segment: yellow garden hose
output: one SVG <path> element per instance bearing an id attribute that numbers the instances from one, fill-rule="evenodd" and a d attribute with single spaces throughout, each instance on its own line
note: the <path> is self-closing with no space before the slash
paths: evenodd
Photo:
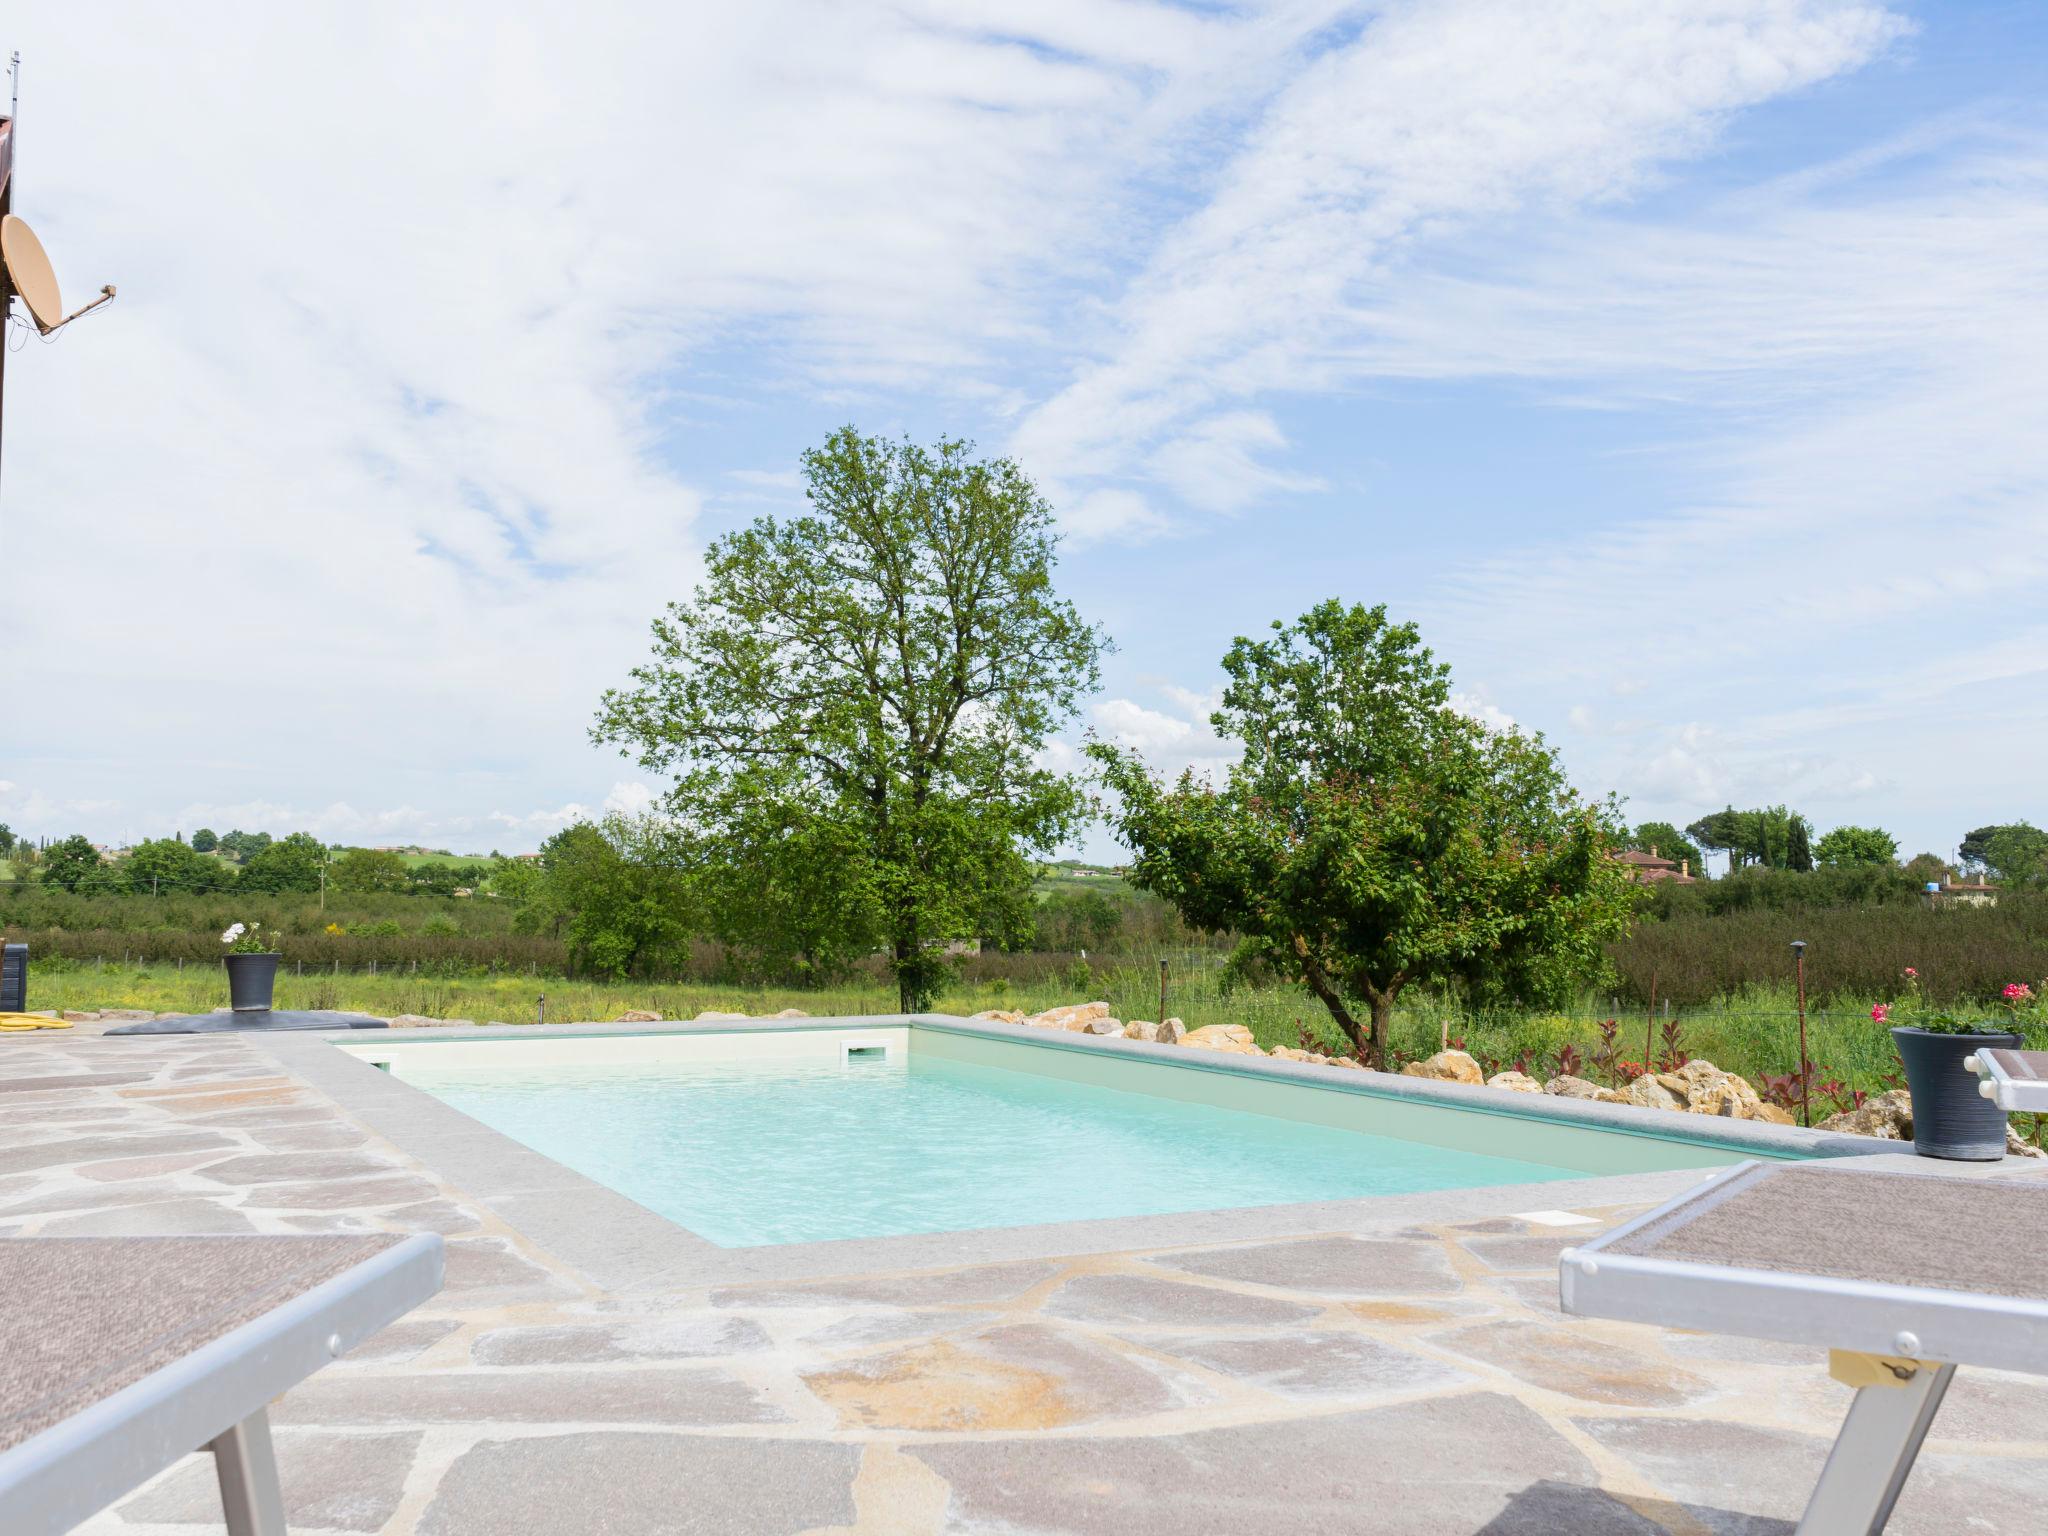
<path id="1" fill-rule="evenodd" d="M 23 1032 L 40 1029 L 67 1029 L 73 1026 L 64 1020 L 43 1017 L 39 1015 L 22 1013 L 0 1013 L 0 1032 Z"/>

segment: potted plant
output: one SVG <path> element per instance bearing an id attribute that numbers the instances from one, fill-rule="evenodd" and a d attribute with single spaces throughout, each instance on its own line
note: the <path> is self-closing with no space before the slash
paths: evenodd
<path id="1" fill-rule="evenodd" d="M 233 1011 L 269 1011 L 273 1006 L 275 976 L 281 955 L 269 948 L 269 942 L 261 933 L 261 923 L 244 924 L 237 921 L 221 935 L 221 941 L 227 948 L 224 959 L 230 985 L 231 1007 Z"/>
<path id="2" fill-rule="evenodd" d="M 1904 1003 L 1879 1005 L 1871 1011 L 1876 1022 L 1888 1024 L 1906 1073 L 1912 1106 L 1915 1150 L 1919 1155 L 1952 1160 L 1997 1161 L 2006 1154 L 2008 1117 L 2005 1111 L 1978 1094 L 1978 1079 L 1965 1065 L 1976 1051 L 1986 1048 L 2018 1048 L 2023 1040 L 2018 1033 L 1989 1022 L 1965 1020 L 1947 1012 L 1928 1012 L 1921 1009 L 1917 972 L 1908 967 L 1905 975 L 1910 993 Z M 2007 1003 L 2017 1011 L 2012 988 L 2007 989 Z"/>

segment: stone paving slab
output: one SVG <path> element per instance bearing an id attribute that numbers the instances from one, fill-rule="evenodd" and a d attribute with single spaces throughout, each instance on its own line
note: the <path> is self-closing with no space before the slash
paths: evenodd
<path id="1" fill-rule="evenodd" d="M 479 1197 L 424 1156 L 408 1155 L 249 1037 L 0 1040 L 0 1078 L 69 1077 L 69 1086 L 6 1092 L 0 1115 L 0 1234 L 90 1230 L 439 1231 L 451 1240 L 444 1293 L 281 1399 L 275 1418 L 295 1536 L 367 1531 L 397 1536 L 636 1536 L 675 1532 L 783 1532 L 822 1536 L 1294 1533 L 1763 1533 L 1789 1530 L 1848 1398 L 1809 1349 L 1561 1317 L 1555 1304 L 1555 1252 L 1640 1208 L 1588 1206 L 1598 1225 L 1544 1230 L 1513 1217 L 1532 1197 L 1485 1215 L 1464 1195 L 1448 1224 L 1403 1218 L 1366 1233 L 1333 1226 L 1231 1241 L 749 1284 L 600 1284 L 520 1228 L 521 1201 Z M 2034 1533 L 2048 1482 L 2048 1381 L 1964 1371 L 1893 1524 L 1900 1532 Z M 209 1467 L 191 1458 L 82 1527 L 89 1536 L 188 1536 L 219 1530 Z"/>

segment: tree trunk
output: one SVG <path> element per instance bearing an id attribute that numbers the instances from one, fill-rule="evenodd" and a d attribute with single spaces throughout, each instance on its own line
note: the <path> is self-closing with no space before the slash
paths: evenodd
<path id="1" fill-rule="evenodd" d="M 1370 1011 L 1370 1050 L 1366 1057 L 1367 1065 L 1374 1070 L 1387 1071 L 1389 1034 L 1394 995 L 1392 990 L 1368 992 Z"/>

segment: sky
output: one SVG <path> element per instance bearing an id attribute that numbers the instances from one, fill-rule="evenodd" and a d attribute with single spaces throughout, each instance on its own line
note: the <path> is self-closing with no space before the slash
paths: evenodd
<path id="1" fill-rule="evenodd" d="M 60 5 L 13 6 L 0 46 L 23 54 L 15 210 L 37 226 L 73 306 L 113 281 L 118 301 L 47 342 L 11 327 L 0 509 L 0 817 L 18 833 L 120 842 L 199 827 L 313 831 L 328 841 L 524 851 L 575 818 L 653 805 L 664 786 L 587 737 L 600 694 L 647 654 L 649 620 L 692 589 L 710 539 L 801 503 L 798 455 L 843 423 L 886 435 L 960 435 L 1021 462 L 1059 510 L 1062 590 L 1116 643 L 1100 693 L 1052 751 L 1066 762 L 1088 731 L 1138 747 L 1163 772 L 1230 761 L 1207 722 L 1229 642 L 1335 595 L 1416 621 L 1471 711 L 1548 737 L 1581 788 L 1678 825 L 1725 804 L 1791 803 L 1818 825 L 1880 824 L 1911 851 L 1951 852 L 1967 828 L 2048 812 L 2048 6 L 1831 0 L 1551 0 L 1178 6 L 1101 0 L 626 6 Z M 1117 857 L 1101 829 L 1074 851 Z"/>

